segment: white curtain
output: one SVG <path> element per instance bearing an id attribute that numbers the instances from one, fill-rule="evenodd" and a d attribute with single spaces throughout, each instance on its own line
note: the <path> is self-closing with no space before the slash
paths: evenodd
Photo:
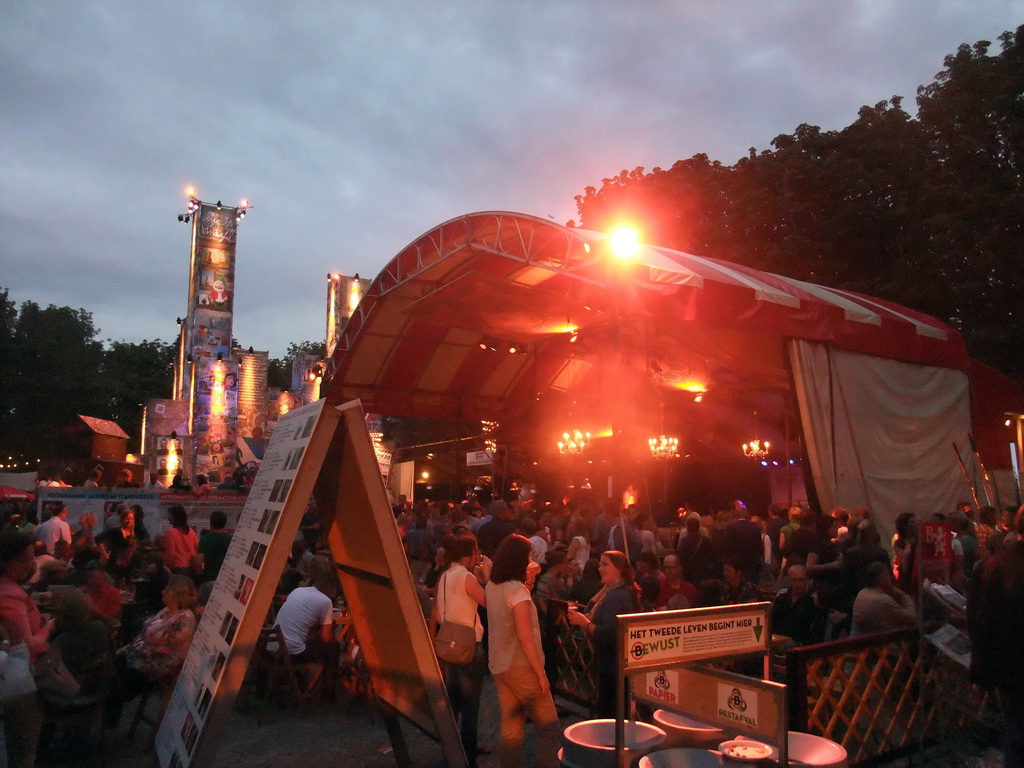
<path id="1" fill-rule="evenodd" d="M 958 500 L 970 500 L 970 490 L 957 462 L 954 443 L 969 467 L 970 418 L 968 378 L 965 372 L 903 362 L 835 349 L 824 343 L 789 340 L 789 352 L 806 446 L 814 483 L 824 513 L 836 506 L 870 509 L 886 547 L 893 533 L 895 517 L 903 512 L 915 512 L 919 519 L 928 519 L 934 512 L 952 513 Z"/>

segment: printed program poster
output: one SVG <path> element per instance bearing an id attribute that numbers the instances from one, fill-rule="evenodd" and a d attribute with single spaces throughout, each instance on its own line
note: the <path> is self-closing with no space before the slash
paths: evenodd
<path id="1" fill-rule="evenodd" d="M 281 417 L 240 516 L 223 565 L 187 657 L 157 737 L 156 750 L 162 768 L 186 768 L 204 763 L 196 761 L 205 737 L 225 725 L 251 654 L 305 509 L 338 417 L 334 409 L 324 409 L 324 401 L 318 401 Z"/>

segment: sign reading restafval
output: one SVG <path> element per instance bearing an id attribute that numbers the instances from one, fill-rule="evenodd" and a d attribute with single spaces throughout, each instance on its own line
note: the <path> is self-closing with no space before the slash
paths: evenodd
<path id="1" fill-rule="evenodd" d="M 624 616 L 619 616 L 620 624 L 625 624 L 623 653 L 625 668 L 629 670 L 667 663 L 674 663 L 766 652 L 768 645 L 768 612 L 770 602 Z"/>

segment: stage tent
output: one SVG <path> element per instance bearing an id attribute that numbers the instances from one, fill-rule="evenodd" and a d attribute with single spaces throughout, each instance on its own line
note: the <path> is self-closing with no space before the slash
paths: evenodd
<path id="1" fill-rule="evenodd" d="M 755 410 L 765 435 L 780 443 L 786 418 L 797 433 L 793 441 L 806 456 L 821 506 L 870 507 L 886 539 L 899 512 L 949 512 L 958 500 L 971 497 L 952 445 L 970 458 L 970 361 L 960 333 L 933 318 L 882 300 L 791 279 L 664 248 L 641 245 L 631 261 L 614 257 L 607 234 L 561 226 L 545 219 L 512 212 L 482 212 L 461 216 L 438 225 L 399 252 L 372 282 L 347 325 L 332 356 L 328 398 L 336 403 L 360 397 L 367 412 L 398 415 L 493 420 L 501 430 L 550 449 L 568 416 L 597 435 L 614 433 L 622 440 L 658 431 L 659 418 L 685 429 L 690 422 L 695 392 L 725 417 L 702 423 L 707 443 L 714 431 L 735 454 Z"/>

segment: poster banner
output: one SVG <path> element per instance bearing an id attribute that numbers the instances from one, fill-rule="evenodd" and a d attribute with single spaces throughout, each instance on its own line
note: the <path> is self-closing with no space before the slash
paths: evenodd
<path id="1" fill-rule="evenodd" d="M 37 495 L 38 512 L 46 502 L 60 502 L 70 510 L 67 521 L 73 530 L 77 528 L 82 515 L 89 512 L 96 516 L 98 523 L 94 533 L 98 533 L 119 502 L 129 507 L 139 505 L 143 510 L 143 520 L 147 533 L 152 537 L 166 531 L 170 526 L 168 513 L 171 506 L 180 505 L 186 509 L 189 525 L 199 532 L 209 529 L 209 516 L 214 511 L 223 511 L 228 519 L 226 527 L 229 531 L 235 527 L 246 502 L 246 496 L 238 493 L 213 493 L 197 496 L 189 493 L 157 492 L 140 489 L 66 488 L 39 488 Z"/>
<path id="2" fill-rule="evenodd" d="M 329 408 L 325 417 L 323 400 L 281 417 L 247 499 L 209 602 L 198 627 L 158 733 L 156 747 L 161 767 L 186 768 L 194 764 L 204 738 L 225 726 L 244 673 L 310 496 L 324 453 L 337 422 L 337 411 Z M 309 449 L 314 439 L 324 444 L 317 450 Z"/>

